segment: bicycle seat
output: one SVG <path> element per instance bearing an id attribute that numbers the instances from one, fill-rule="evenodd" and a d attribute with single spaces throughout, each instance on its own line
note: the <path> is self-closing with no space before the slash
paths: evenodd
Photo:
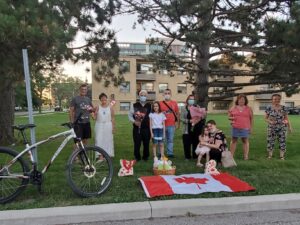
<path id="1" fill-rule="evenodd" d="M 17 130 L 22 131 L 28 128 L 33 128 L 37 126 L 34 124 L 26 124 L 24 125 L 13 125 L 12 128 Z"/>

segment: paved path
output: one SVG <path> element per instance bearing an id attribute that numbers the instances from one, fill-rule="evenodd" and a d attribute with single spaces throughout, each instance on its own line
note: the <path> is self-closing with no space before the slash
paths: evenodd
<path id="1" fill-rule="evenodd" d="M 51 114 L 58 113 L 58 112 L 54 112 L 53 110 L 49 110 L 47 111 L 43 111 L 40 113 L 37 111 L 33 111 L 33 115 L 36 116 L 42 116 Z M 28 112 L 24 111 L 19 111 L 21 112 L 15 112 L 15 116 L 28 117 Z M 64 112 L 59 112 L 61 113 L 66 113 Z"/>
<path id="2" fill-rule="evenodd" d="M 288 210 L 259 211 L 253 212 L 234 213 L 222 214 L 207 215 L 195 216 L 173 217 L 165 218 L 160 218 L 142 219 L 136 220 L 114 221 L 106 221 L 86 223 L 80 223 L 80 225 L 151 225 L 155 224 L 162 225 L 300 225 L 300 209 L 290 209 Z M 67 224 L 70 225 L 75 225 L 73 224 Z"/>
<path id="3" fill-rule="evenodd" d="M 110 221 L 157 218 L 192 215 L 192 216 L 242 212 L 248 212 L 274 210 L 300 209 L 300 194 L 284 194 L 282 195 L 271 195 L 255 196 L 237 197 L 215 198 L 188 199 L 178 200 L 152 201 L 129 203 L 95 205 L 48 208 L 0 211 L 0 225 L 42 225 L 51 224 L 76 224 L 85 222 Z"/>

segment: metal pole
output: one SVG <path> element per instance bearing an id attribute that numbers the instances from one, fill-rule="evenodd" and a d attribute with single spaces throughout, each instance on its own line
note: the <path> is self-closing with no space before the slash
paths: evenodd
<path id="1" fill-rule="evenodd" d="M 27 98 L 28 112 L 29 122 L 30 124 L 34 124 L 33 113 L 32 99 L 31 90 L 31 86 L 29 69 L 28 54 L 27 49 L 22 49 L 23 61 L 24 70 L 26 87 L 26 94 Z M 35 135 L 35 128 L 30 128 L 31 136 L 31 144 L 33 144 L 36 142 Z M 32 151 L 33 157 L 34 158 L 37 164 L 37 156 L 36 149 L 35 149 Z"/>

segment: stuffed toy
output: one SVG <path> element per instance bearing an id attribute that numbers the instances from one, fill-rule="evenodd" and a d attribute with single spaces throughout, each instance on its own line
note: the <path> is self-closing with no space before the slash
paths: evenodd
<path id="1" fill-rule="evenodd" d="M 217 164 L 215 160 L 211 160 L 207 162 L 205 166 L 205 174 L 217 175 L 221 173 L 216 169 L 216 166 Z"/>
<path id="2" fill-rule="evenodd" d="M 164 157 L 161 158 L 161 160 L 158 160 L 156 156 L 154 159 L 154 162 L 153 167 L 158 169 L 159 170 L 171 170 L 172 168 L 172 161 L 168 160 L 168 158 L 164 156 Z"/>
<path id="3" fill-rule="evenodd" d="M 133 166 L 135 165 L 136 161 L 137 160 L 130 160 L 120 159 L 120 163 L 121 167 L 118 173 L 118 176 L 128 176 L 133 175 Z"/>

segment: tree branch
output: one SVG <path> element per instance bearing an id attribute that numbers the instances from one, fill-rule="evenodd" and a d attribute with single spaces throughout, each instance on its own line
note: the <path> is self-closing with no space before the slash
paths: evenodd
<path id="1" fill-rule="evenodd" d="M 287 89 L 283 88 L 282 89 L 274 90 L 259 91 L 258 93 L 257 91 L 251 92 L 243 92 L 244 95 L 250 95 L 267 94 L 280 93 L 285 91 Z M 227 98 L 231 98 L 239 95 L 242 93 L 228 93 L 230 94 L 226 94 L 222 96 L 213 97 L 209 97 L 209 101 L 216 101 L 225 100 Z"/>
<path id="2" fill-rule="evenodd" d="M 228 77 L 235 76 L 266 76 L 270 75 L 273 71 L 273 70 L 266 71 L 254 72 L 247 70 L 232 69 L 228 70 L 220 69 L 212 69 L 208 72 L 210 72 L 210 75 L 223 76 L 230 76 Z"/>
<path id="3" fill-rule="evenodd" d="M 282 79 L 278 80 L 259 81 L 258 81 L 246 83 L 239 83 L 221 82 L 209 82 L 208 86 L 211 87 L 240 87 L 253 86 L 257 85 L 272 84 L 289 84 L 292 82 L 288 80 L 280 80 Z M 293 83 L 295 84 L 299 84 L 299 80 L 298 82 Z"/>
<path id="4" fill-rule="evenodd" d="M 233 52 L 243 52 L 260 53 L 266 55 L 270 55 L 270 52 L 267 51 L 260 48 L 255 48 L 250 46 L 240 47 L 226 45 L 222 45 L 212 44 L 209 46 L 212 47 L 220 49 L 225 49 L 227 50 L 223 50 L 213 53 L 210 54 L 210 58 L 222 54 Z"/>

